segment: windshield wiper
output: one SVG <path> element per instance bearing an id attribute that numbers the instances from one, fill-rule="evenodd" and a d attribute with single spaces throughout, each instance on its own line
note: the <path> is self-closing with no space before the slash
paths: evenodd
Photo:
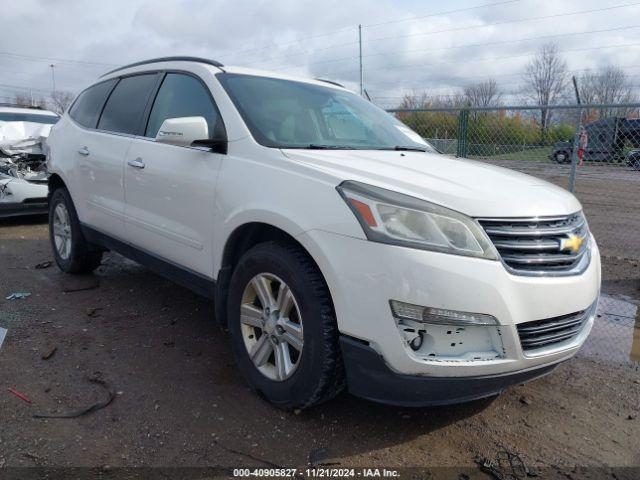
<path id="1" fill-rule="evenodd" d="M 346 147 L 341 146 L 337 145 L 333 145 L 313 144 L 309 144 L 307 148 L 312 149 L 345 149 Z"/>
<path id="2" fill-rule="evenodd" d="M 399 151 L 411 151 L 422 152 L 426 152 L 427 150 L 423 148 L 410 146 L 395 146 L 392 150 Z"/>

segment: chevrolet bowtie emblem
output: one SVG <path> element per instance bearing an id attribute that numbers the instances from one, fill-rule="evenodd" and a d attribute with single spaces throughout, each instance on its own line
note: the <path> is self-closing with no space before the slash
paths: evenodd
<path id="1" fill-rule="evenodd" d="M 569 250 L 573 253 L 577 253 L 579 251 L 584 239 L 574 234 L 571 234 L 566 238 L 561 239 L 560 244 L 560 250 L 563 251 Z"/>

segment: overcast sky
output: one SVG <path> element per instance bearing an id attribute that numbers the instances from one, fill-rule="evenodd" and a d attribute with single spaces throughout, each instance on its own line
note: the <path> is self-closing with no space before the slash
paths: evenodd
<path id="1" fill-rule="evenodd" d="M 363 24 L 364 87 L 380 104 L 393 105 L 403 93 L 425 91 L 432 95 L 453 93 L 463 85 L 493 76 L 506 96 L 520 89 L 522 70 L 533 52 L 544 42 L 557 41 L 571 71 L 613 64 L 623 67 L 633 85 L 640 85 L 640 3 L 629 0 L 513 0 L 457 0 L 443 1 L 393 0 L 279 0 L 261 1 L 237 0 L 112 0 L 100 2 L 69 0 L 22 0 L 3 3 L 0 48 L 0 102 L 31 88 L 35 96 L 48 95 L 52 87 L 50 63 L 55 65 L 56 88 L 75 93 L 115 66 L 147 58 L 177 54 L 209 57 L 225 63 L 337 80 L 357 91 L 358 85 L 358 24 Z M 600 10 L 589 13 L 566 15 L 587 10 Z"/>

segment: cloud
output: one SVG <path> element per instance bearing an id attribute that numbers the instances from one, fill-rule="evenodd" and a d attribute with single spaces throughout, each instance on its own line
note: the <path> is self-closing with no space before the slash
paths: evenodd
<path id="1" fill-rule="evenodd" d="M 600 67 L 607 64 L 619 64 L 638 84 L 640 46 L 588 49 L 635 43 L 639 28 L 597 33 L 580 33 L 639 25 L 640 8 L 635 6 L 585 14 L 524 21 L 517 20 L 620 5 L 622 3 L 591 0 L 567 0 L 563 2 L 515 1 L 494 6 L 425 17 L 410 21 L 395 21 L 450 10 L 458 10 L 479 5 L 477 1 L 462 0 L 450 3 L 409 0 L 296 1 L 204 0 L 115 0 L 100 3 L 75 0 L 61 0 L 53 4 L 44 0 L 24 0 L 6 5 L 3 10 L 3 53 L 48 58 L 30 58 L 0 55 L 0 97 L 31 89 L 37 95 L 46 95 L 51 88 L 51 63 L 55 65 L 57 88 L 76 92 L 113 67 L 146 58 L 176 54 L 195 55 L 218 59 L 226 63 L 339 80 L 355 90 L 359 79 L 357 24 L 363 23 L 365 87 L 375 97 L 385 97 L 391 105 L 404 93 L 416 90 L 437 94 L 457 91 L 463 85 L 493 75 L 504 93 L 519 89 L 520 73 L 532 53 L 545 41 L 557 42 L 571 70 Z M 71 59 L 101 64 L 97 65 L 68 62 L 54 59 Z"/>

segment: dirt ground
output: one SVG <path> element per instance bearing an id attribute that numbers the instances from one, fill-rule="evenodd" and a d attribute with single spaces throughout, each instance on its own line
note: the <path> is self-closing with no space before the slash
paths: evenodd
<path id="1" fill-rule="evenodd" d="M 55 266 L 36 270 L 35 264 L 52 260 L 43 219 L 0 221 L 0 326 L 9 330 L 0 352 L 0 478 L 23 478 L 30 472 L 43 472 L 19 467 L 90 467 L 94 470 L 73 470 L 74 477 L 117 478 L 138 470 L 118 470 L 122 467 L 153 467 L 147 475 L 160 474 L 159 467 L 306 467 L 309 463 L 337 467 L 376 467 L 401 468 L 403 478 L 491 478 L 475 464 L 478 457 L 494 459 L 503 452 L 520 453 L 523 461 L 543 478 L 637 478 L 640 463 L 640 375 L 638 362 L 599 354 L 593 345 L 543 379 L 509 389 L 497 398 L 448 407 L 409 409 L 378 405 L 343 394 L 331 403 L 297 414 L 278 411 L 261 399 L 245 384 L 233 362 L 228 335 L 212 322 L 213 304 L 114 254 L 108 254 L 95 276 L 73 277 L 61 274 Z M 637 200 L 640 185 L 610 189 L 611 209 L 591 203 L 603 192 L 583 181 L 579 190 L 595 237 L 603 239 L 604 292 L 638 305 L 640 298 L 640 270 L 638 258 L 628 254 L 638 240 L 639 224 L 618 239 L 614 229 L 630 210 L 620 210 L 620 202 L 633 192 Z M 35 413 L 72 411 L 105 400 L 108 388 L 115 393 L 115 400 L 105 408 L 76 418 L 33 418 Z M 204 478 L 201 470 L 179 470 L 156 478 Z M 32 292 L 25 300 L 4 300 L 11 292 Z M 30 405 L 7 390 L 11 388 L 29 398 Z"/>

